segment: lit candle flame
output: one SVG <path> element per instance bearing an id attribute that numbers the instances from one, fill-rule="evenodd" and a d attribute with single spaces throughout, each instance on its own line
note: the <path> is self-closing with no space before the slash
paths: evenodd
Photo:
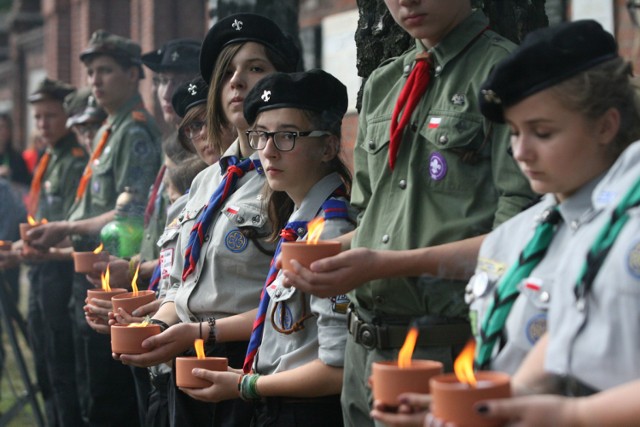
<path id="1" fill-rule="evenodd" d="M 143 327 L 147 326 L 150 322 L 150 317 L 146 315 L 142 322 L 132 323 L 129 324 L 128 327 Z"/>
<path id="2" fill-rule="evenodd" d="M 205 359 L 204 344 L 204 340 L 202 339 L 196 339 L 194 342 L 194 347 L 196 351 L 197 358 L 200 359 Z"/>
<path id="3" fill-rule="evenodd" d="M 454 363 L 454 371 L 457 378 L 460 382 L 467 384 L 475 388 L 477 383 L 473 368 L 473 363 L 475 352 L 475 341 L 471 338 L 460 354 L 456 359 Z"/>
<path id="4" fill-rule="evenodd" d="M 107 292 L 110 292 L 111 290 L 109 282 L 110 280 L 110 275 L 109 264 L 107 264 L 106 272 L 102 273 L 101 272 L 101 277 L 102 289 Z"/>
<path id="5" fill-rule="evenodd" d="M 46 218 L 42 218 L 40 222 L 40 224 L 44 224 L 48 223 L 48 220 Z"/>
<path id="6" fill-rule="evenodd" d="M 101 243 L 97 248 L 93 250 L 94 255 L 95 254 L 97 254 L 101 253 L 104 247 L 103 243 Z"/>
<path id="7" fill-rule="evenodd" d="M 412 357 L 416 344 L 419 332 L 417 327 L 412 326 L 407 334 L 405 341 L 402 347 L 399 352 L 398 359 L 398 366 L 401 368 L 406 368 L 411 366 L 411 361 Z"/>
<path id="8" fill-rule="evenodd" d="M 139 273 L 140 266 L 139 262 L 138 265 L 135 271 L 131 284 L 132 289 L 133 293 L 134 296 L 138 296 L 138 292 L 139 292 L 137 285 L 137 281 Z"/>
<path id="9" fill-rule="evenodd" d="M 28 224 L 34 226 L 38 224 L 36 220 L 30 215 L 28 215 L 27 218 Z"/>
<path id="10" fill-rule="evenodd" d="M 308 229 L 308 233 L 306 243 L 309 244 L 317 244 L 318 240 L 319 240 L 323 230 L 324 226 L 324 218 L 318 217 L 309 222 L 307 227 Z"/>

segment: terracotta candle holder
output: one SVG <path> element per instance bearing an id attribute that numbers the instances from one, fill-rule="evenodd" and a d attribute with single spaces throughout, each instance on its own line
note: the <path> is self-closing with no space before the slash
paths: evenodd
<path id="1" fill-rule="evenodd" d="M 498 427 L 506 424 L 507 420 L 487 419 L 475 411 L 474 406 L 477 402 L 488 399 L 507 398 L 511 396 L 510 377 L 504 373 L 488 371 L 475 372 L 477 383 L 475 387 L 460 382 L 454 374 L 444 374 L 433 377 L 430 381 L 431 394 L 433 399 L 431 409 L 435 417 L 446 422 L 451 422 L 460 427 Z"/>
<path id="2" fill-rule="evenodd" d="M 319 241 L 315 244 L 309 244 L 305 241 L 287 242 L 283 242 L 281 246 L 281 253 L 282 265 L 284 270 L 292 270 L 290 260 L 294 259 L 307 268 L 314 261 L 339 254 L 341 250 L 341 243 L 337 241 L 328 240 L 326 241 Z"/>
<path id="3" fill-rule="evenodd" d="M 192 375 L 192 369 L 199 368 L 215 371 L 227 371 L 228 359 L 223 357 L 206 357 L 203 359 L 199 359 L 196 357 L 177 357 L 175 361 L 175 368 L 176 384 L 178 387 L 191 388 L 202 388 L 210 386 L 211 383 L 201 378 L 196 377 Z"/>
<path id="4" fill-rule="evenodd" d="M 86 252 L 73 252 L 74 266 L 75 271 L 79 273 L 83 273 L 87 274 L 93 272 L 93 264 L 100 261 L 105 262 L 109 262 L 109 253 L 106 251 L 102 251 L 98 253 L 95 253 L 91 251 Z"/>
<path id="5" fill-rule="evenodd" d="M 156 298 L 155 292 L 150 290 L 143 290 L 139 291 L 137 296 L 132 292 L 120 293 L 112 297 L 111 299 L 113 306 L 113 312 L 117 314 L 118 308 L 123 308 L 127 313 L 131 314 L 137 308 L 154 301 Z"/>
<path id="6" fill-rule="evenodd" d="M 125 293 L 128 291 L 123 288 L 113 288 L 112 287 L 110 291 L 106 291 L 101 288 L 96 288 L 92 289 L 87 289 L 87 298 L 91 299 L 92 298 L 100 299 L 102 300 L 111 301 L 112 297 L 119 294 Z"/>
<path id="7" fill-rule="evenodd" d="M 412 360 L 410 367 L 400 368 L 397 361 L 388 361 L 374 362 L 372 365 L 372 371 L 371 380 L 374 399 L 381 401 L 385 405 L 391 407 L 398 407 L 398 396 L 403 393 L 410 392 L 428 394 L 430 390 L 429 385 L 429 380 L 433 377 L 443 372 L 443 365 L 441 362 L 428 360 Z"/>
<path id="8" fill-rule="evenodd" d="M 113 353 L 122 354 L 140 354 L 148 351 L 141 346 L 141 344 L 144 340 L 161 332 L 160 326 L 155 324 L 147 324 L 149 325 L 141 326 L 112 325 L 110 329 L 111 333 L 111 347 Z"/>
<path id="9" fill-rule="evenodd" d="M 0 240 L 0 251 L 10 251 L 12 247 L 12 242 L 10 241 L 4 240 Z"/>

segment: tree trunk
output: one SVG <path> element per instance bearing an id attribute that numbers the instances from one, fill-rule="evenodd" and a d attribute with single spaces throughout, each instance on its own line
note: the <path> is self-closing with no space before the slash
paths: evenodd
<path id="1" fill-rule="evenodd" d="M 373 70 L 379 66 L 381 62 L 388 58 L 400 55 L 414 44 L 412 38 L 396 24 L 387 9 L 383 0 L 356 0 L 360 15 L 355 37 L 357 49 L 357 61 L 358 75 L 363 78 L 363 83 Z M 545 10 L 545 0 L 485 0 L 483 8 L 491 23 L 491 29 L 517 43 L 531 30 L 549 25 Z M 358 94 L 357 109 L 360 110 L 362 90 L 362 86 Z M 479 1 L 473 0 L 472 4 L 477 5 Z"/>

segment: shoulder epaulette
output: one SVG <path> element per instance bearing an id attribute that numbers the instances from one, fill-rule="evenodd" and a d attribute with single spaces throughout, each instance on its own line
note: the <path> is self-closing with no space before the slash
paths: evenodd
<path id="1" fill-rule="evenodd" d="M 141 111 L 137 111 L 136 110 L 132 111 L 131 115 L 134 120 L 140 122 L 146 122 L 147 120 L 145 113 Z"/>
<path id="2" fill-rule="evenodd" d="M 327 200 L 323 203 L 322 208 L 324 215 L 325 219 L 344 218 L 349 218 L 347 203 L 343 200 L 332 198 Z"/>
<path id="3" fill-rule="evenodd" d="M 73 157 L 84 157 L 85 155 L 85 151 L 80 147 L 74 147 L 73 149 L 72 147 L 71 153 Z"/>

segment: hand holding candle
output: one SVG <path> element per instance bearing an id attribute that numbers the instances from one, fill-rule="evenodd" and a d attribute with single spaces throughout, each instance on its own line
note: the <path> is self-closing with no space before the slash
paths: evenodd
<path id="1" fill-rule="evenodd" d="M 141 354 L 149 351 L 144 349 L 141 344 L 144 340 L 161 332 L 160 326 L 155 324 L 151 324 L 148 317 L 139 323 L 132 323 L 128 325 L 111 325 L 111 342 L 112 352 L 118 354 Z"/>
<path id="2" fill-rule="evenodd" d="M 211 386 L 211 383 L 201 378 L 192 375 L 192 369 L 199 368 L 214 371 L 227 371 L 228 359 L 223 357 L 205 357 L 204 342 L 201 338 L 194 341 L 194 346 L 197 357 L 177 357 L 175 363 L 175 368 L 176 384 L 178 387 L 193 388 L 202 388 Z"/>
<path id="3" fill-rule="evenodd" d="M 134 310 L 155 300 L 155 291 L 147 290 L 138 291 L 137 280 L 140 267 L 140 263 L 138 265 L 131 283 L 132 291 L 123 293 L 113 296 L 111 300 L 113 304 L 113 312 L 116 314 L 121 307 L 126 313 L 131 314 Z"/>
<path id="4" fill-rule="evenodd" d="M 324 227 L 324 219 L 319 217 L 307 223 L 308 235 L 306 241 L 299 241 L 283 242 L 281 246 L 281 254 L 282 268 L 285 270 L 293 270 L 291 264 L 291 260 L 294 259 L 307 268 L 314 261 L 335 255 L 340 254 L 341 246 L 340 242 L 331 240 L 325 241 L 319 240 Z"/>
<path id="5" fill-rule="evenodd" d="M 79 273 L 84 273 L 86 274 L 94 272 L 93 265 L 98 261 L 108 262 L 109 258 L 109 253 L 103 250 L 104 247 L 102 243 L 97 248 L 92 251 L 84 252 L 73 252 L 74 266 L 75 271 Z"/>

